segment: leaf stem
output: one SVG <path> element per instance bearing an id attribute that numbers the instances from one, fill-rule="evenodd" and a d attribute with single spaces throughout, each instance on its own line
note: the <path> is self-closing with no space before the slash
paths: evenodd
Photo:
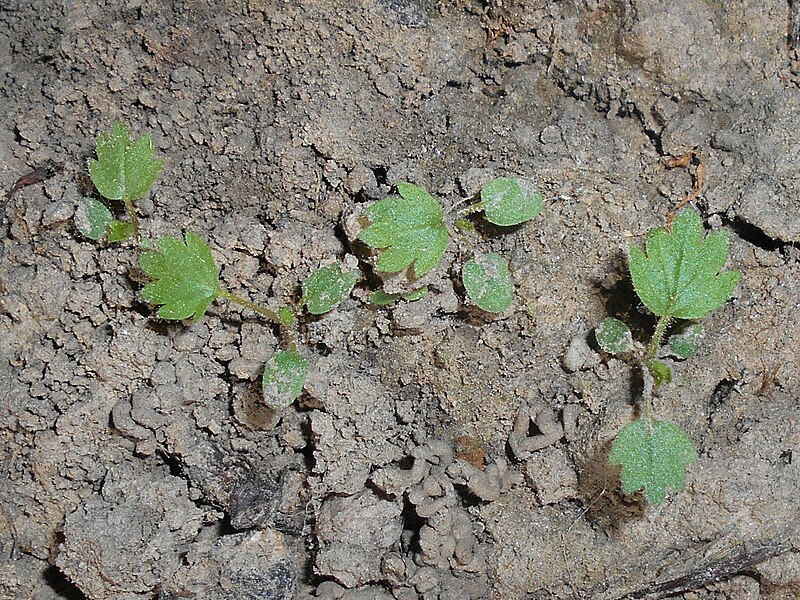
<path id="1" fill-rule="evenodd" d="M 670 315 L 660 316 L 653 335 L 648 345 L 644 358 L 640 363 L 643 379 L 642 402 L 642 417 L 650 424 L 653 420 L 653 409 L 652 404 L 653 394 L 653 390 L 655 383 L 653 374 L 650 371 L 648 364 L 655 359 L 663 337 L 671 319 Z"/>
<path id="2" fill-rule="evenodd" d="M 140 227 L 140 223 L 134 207 L 133 200 L 129 198 L 125 197 L 123 201 L 126 211 L 129 217 L 133 228 L 136 235 L 138 236 Z"/>
<path id="3" fill-rule="evenodd" d="M 234 294 L 220 287 L 218 295 L 231 301 L 239 304 L 261 315 L 280 326 L 282 331 L 286 333 L 286 337 L 290 351 L 296 352 L 298 343 L 297 338 L 296 316 L 294 310 L 287 306 L 282 309 L 288 309 L 291 314 L 287 314 L 284 310 L 278 311 L 274 311 L 266 307 L 259 305 Z"/>
<path id="4" fill-rule="evenodd" d="M 219 291 L 219 296 L 241 305 L 259 314 L 276 323 L 281 323 L 281 320 L 277 312 L 263 306 L 257 304 L 231 293 L 224 289 L 220 288 Z"/>
<path id="5" fill-rule="evenodd" d="M 645 421 L 649 426 L 654 421 L 652 401 L 653 399 L 654 377 L 650 372 L 646 362 L 641 362 L 640 365 L 643 379 L 642 400 L 642 414 L 641 419 Z"/>
<path id="6" fill-rule="evenodd" d="M 669 315 L 659 317 L 653 336 L 648 345 L 645 357 L 645 362 L 655 359 L 663 337 L 671 319 Z"/>

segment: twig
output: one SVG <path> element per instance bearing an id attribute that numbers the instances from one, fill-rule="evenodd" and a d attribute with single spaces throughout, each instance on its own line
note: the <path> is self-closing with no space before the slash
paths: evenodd
<path id="1" fill-rule="evenodd" d="M 669 211 L 666 217 L 667 229 L 671 228 L 672 222 L 676 214 L 689 203 L 695 200 L 699 196 L 704 183 L 706 171 L 706 162 L 702 155 L 696 149 L 677 157 L 666 157 L 661 162 L 668 168 L 683 167 L 687 167 L 693 162 L 697 163 L 694 176 L 693 188 L 691 192 Z M 799 4 L 800 0 L 796 0 Z"/>

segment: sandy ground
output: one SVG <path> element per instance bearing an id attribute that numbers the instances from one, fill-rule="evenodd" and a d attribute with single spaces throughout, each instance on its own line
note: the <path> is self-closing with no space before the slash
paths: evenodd
<path id="1" fill-rule="evenodd" d="M 798 4 L 775 0 L 649 0 L 549 2 L 454 0 L 304 1 L 6 0 L 0 8 L 0 209 L 0 396 L 0 594 L 3 598 L 452 600 L 562 598 L 798 598 L 800 590 L 800 305 L 800 69 Z M 299 283 L 324 262 L 356 251 L 341 227 L 347 213 L 392 193 L 398 180 L 423 186 L 452 208 L 493 176 L 518 175 L 537 179 L 547 203 L 538 219 L 509 231 L 479 227 L 480 244 L 509 258 L 517 289 L 515 305 L 497 318 L 481 314 L 466 303 L 458 276 L 465 252 L 452 244 L 424 299 L 378 309 L 365 301 L 378 282 L 364 264 L 364 280 L 338 310 L 302 324 L 304 351 L 313 365 L 304 395 L 286 411 L 272 414 L 260 400 L 260 369 L 279 344 L 276 329 L 246 310 L 219 303 L 198 324 L 164 323 L 136 295 L 142 284 L 134 246 L 96 244 L 79 235 L 72 218 L 82 196 L 93 193 L 86 166 L 97 136 L 117 119 L 153 136 L 166 169 L 138 210 L 151 238 L 191 229 L 208 240 L 230 290 L 273 307 L 296 295 Z M 672 365 L 675 377 L 656 400 L 656 414 L 683 426 L 698 447 L 699 461 L 689 468 L 687 489 L 655 509 L 619 491 L 618 473 L 605 461 L 612 438 L 633 419 L 641 383 L 633 366 L 599 352 L 591 331 L 606 315 L 629 319 L 640 334 L 654 323 L 637 301 L 627 275 L 626 252 L 696 188 L 694 205 L 710 228 L 731 234 L 731 266 L 744 274 L 732 300 L 704 320 L 707 334 L 698 356 Z M 524 436 L 543 436 L 535 452 L 515 453 L 508 441 L 520 413 Z M 11 191 L 20 177 L 47 166 L 43 181 Z"/>

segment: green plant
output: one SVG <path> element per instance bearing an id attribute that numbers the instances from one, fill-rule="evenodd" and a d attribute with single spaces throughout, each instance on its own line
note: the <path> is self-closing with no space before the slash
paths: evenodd
<path id="1" fill-rule="evenodd" d="M 646 307 L 658 317 L 654 333 L 648 344 L 636 353 L 636 359 L 641 368 L 644 380 L 640 418 L 622 430 L 614 442 L 609 457 L 610 464 L 622 466 L 621 478 L 624 492 L 629 494 L 642 489 L 648 502 L 654 505 L 661 505 L 669 488 L 679 492 L 685 487 L 685 466 L 696 460 L 696 452 L 687 434 L 677 425 L 656 420 L 652 408 L 653 388 L 671 381 L 672 373 L 669 365 L 659 359 L 663 337 L 674 319 L 696 320 L 725 303 L 742 276 L 738 271 L 722 271 L 729 255 L 729 243 L 726 233 L 720 231 L 704 236 L 702 220 L 694 210 L 685 210 L 675 218 L 671 230 L 657 228 L 648 233 L 645 252 L 635 246 L 630 248 L 630 272 L 635 291 Z M 629 327 L 615 318 L 606 318 L 596 330 L 595 336 L 602 349 L 613 354 L 636 351 Z M 668 346 L 676 358 L 687 358 L 695 353 L 702 337 L 702 328 L 694 322 L 669 339 Z"/>
<path id="2" fill-rule="evenodd" d="M 265 402 L 274 409 L 284 408 L 301 394 L 310 365 L 298 350 L 298 319 L 306 313 L 312 317 L 331 311 L 351 293 L 359 278 L 358 265 L 349 263 L 324 265 L 301 284 L 302 295 L 298 303 L 289 302 L 274 310 L 233 294 L 221 285 L 219 268 L 206 241 L 189 230 L 182 237 L 163 236 L 154 246 L 142 236 L 134 202 L 147 194 L 163 167 L 163 160 L 153 158 L 153 138 L 146 133 L 133 141 L 126 126 L 116 121 L 110 134 L 99 133 L 96 145 L 97 158 L 88 162 L 91 178 L 100 196 L 107 201 L 121 201 L 128 216 L 128 221 L 115 219 L 105 201 L 87 197 L 82 200 L 76 219 L 77 228 L 90 239 L 114 242 L 136 236 L 143 251 L 138 262 L 149 281 L 140 292 L 141 299 L 158 307 L 158 317 L 169 320 L 200 319 L 216 299 L 225 299 L 246 307 L 279 326 L 287 348 L 274 354 L 265 365 L 262 380 Z M 388 198 L 368 207 L 366 214 L 369 224 L 361 233 L 361 241 L 381 251 L 375 268 L 380 272 L 398 272 L 408 268 L 415 279 L 422 277 L 436 267 L 447 249 L 450 237 L 445 211 L 439 201 L 419 187 L 401 182 L 398 186 L 400 199 Z M 502 178 L 489 183 L 482 189 L 480 202 L 462 211 L 463 216 L 484 210 L 488 221 L 501 226 L 516 225 L 536 216 L 541 208 L 541 197 L 532 184 L 522 179 Z M 499 254 L 477 254 L 464 264 L 462 276 L 467 293 L 479 307 L 492 312 L 504 311 L 513 301 L 513 283 L 508 265 Z M 400 299 L 413 302 L 427 293 L 427 285 L 408 292 L 394 295 L 378 289 L 370 294 L 370 303 L 385 305 Z M 461 230 L 468 230 L 468 221 L 463 220 Z"/>
<path id="3" fill-rule="evenodd" d="M 472 246 L 464 235 L 473 229 L 472 223 L 464 217 L 483 211 L 487 221 L 495 225 L 506 227 L 518 225 L 537 216 L 542 208 L 542 196 L 531 181 L 519 178 L 497 178 L 484 185 L 480 193 L 480 201 L 461 210 L 455 218 L 449 219 L 441 203 L 424 189 L 409 183 L 397 183 L 399 197 L 385 198 L 368 207 L 365 212 L 368 223 L 358 234 L 358 239 L 379 252 L 375 267 L 377 273 L 398 273 L 407 269 L 412 280 L 422 278 L 439 264 L 447 249 L 452 230 L 458 233 L 458 238 L 471 250 Z M 493 313 L 503 312 L 512 304 L 514 295 L 512 276 L 507 263 L 500 254 L 473 252 L 474 257 L 464 263 L 461 274 L 464 287 L 469 298 L 481 309 Z M 401 297 L 408 299 L 408 295 L 383 293 L 371 296 L 373 303 L 387 304 Z"/>
<path id="4" fill-rule="evenodd" d="M 294 401 L 301 392 L 307 375 L 308 362 L 297 350 L 297 318 L 304 306 L 310 315 L 321 315 L 333 309 L 350 294 L 358 278 L 358 270 L 335 264 L 322 267 L 302 284 L 302 298 L 297 305 L 284 305 L 276 310 L 254 303 L 223 288 L 220 282 L 219 269 L 206 242 L 192 231 L 186 231 L 183 239 L 164 235 L 152 249 L 149 241 L 140 237 L 140 226 L 134 203 L 148 192 L 162 170 L 164 161 L 153 157 L 153 139 L 147 133 L 132 141 L 128 127 L 117 121 L 109 134 L 99 133 L 96 144 L 97 159 L 87 162 L 93 185 L 105 200 L 122 201 L 129 221 L 117 220 L 104 202 L 93 198 L 83 198 L 76 217 L 76 224 L 81 233 L 94 240 L 106 239 L 112 243 L 137 235 L 142 253 L 139 261 L 141 269 L 150 280 L 139 293 L 142 300 L 158 306 L 158 317 L 169 320 L 200 319 L 216 299 L 221 298 L 240 304 L 279 325 L 287 340 L 288 349 L 277 352 L 267 363 L 262 379 L 265 401 L 274 409 L 282 408 Z"/>
<path id="5" fill-rule="evenodd" d="M 395 273 L 412 266 L 414 278 L 420 278 L 433 269 L 441 259 L 447 247 L 449 237 L 444 222 L 444 209 L 436 199 L 423 189 L 414 185 L 400 182 L 397 186 L 400 198 L 387 198 L 379 201 L 369 207 L 365 212 L 371 224 L 361 232 L 360 239 L 371 247 L 382 250 L 376 265 L 378 272 Z"/>
<path id="6" fill-rule="evenodd" d="M 132 141 L 128 128 L 120 122 L 115 122 L 110 134 L 100 133 L 96 141 L 97 159 L 88 160 L 88 167 L 92 181 L 99 194 L 107 200 L 122 201 L 129 221 L 116 220 L 107 206 L 99 200 L 87 197 L 82 199 L 81 210 L 76 218 L 76 224 L 81 233 L 93 240 L 99 240 L 107 235 L 110 242 L 120 241 L 139 234 L 139 222 L 134 203 L 148 192 L 162 170 L 164 161 L 153 157 L 154 151 L 153 138 L 147 133 Z"/>
<path id="7" fill-rule="evenodd" d="M 191 318 L 196 321 L 202 317 L 215 299 L 221 298 L 240 304 L 281 326 L 288 340 L 289 348 L 274 355 L 265 368 L 262 380 L 265 402 L 274 409 L 283 408 L 295 400 L 302 390 L 308 369 L 308 362 L 297 352 L 297 315 L 304 305 L 311 315 L 323 314 L 333 309 L 350 294 L 358 278 L 357 270 L 346 271 L 338 264 L 321 267 L 302 284 L 303 296 L 298 306 L 285 305 L 276 310 L 254 303 L 221 287 L 218 267 L 206 242 L 191 231 L 186 231 L 184 240 L 168 236 L 159 239 L 156 249 L 144 252 L 140 258 L 140 267 L 151 280 L 141 291 L 141 299 L 159 306 L 158 317 L 170 320 L 181 320 Z"/>

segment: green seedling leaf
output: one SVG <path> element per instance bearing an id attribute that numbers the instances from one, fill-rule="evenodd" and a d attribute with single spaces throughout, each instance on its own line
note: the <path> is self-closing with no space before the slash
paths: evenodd
<path id="1" fill-rule="evenodd" d="M 696 461 L 696 452 L 690 439 L 677 424 L 640 419 L 624 428 L 613 443 L 609 458 L 610 465 L 622 465 L 621 477 L 624 493 L 630 494 L 644 488 L 645 499 L 652 505 L 657 506 L 663 503 L 667 490 L 682 491 L 685 486 L 685 466 Z"/>
<path id="2" fill-rule="evenodd" d="M 423 297 L 428 293 L 428 286 L 423 286 L 407 293 L 387 293 L 383 290 L 377 290 L 372 292 L 369 297 L 369 302 L 378 306 L 386 306 L 394 302 L 402 299 L 411 302 L 418 300 Z"/>
<path id="3" fill-rule="evenodd" d="M 687 359 L 694 355 L 697 351 L 702 341 L 704 330 L 702 326 L 698 324 L 691 324 L 682 331 L 668 338 L 668 344 L 673 354 L 680 359 Z"/>
<path id="4" fill-rule="evenodd" d="M 443 219 L 444 211 L 440 203 L 424 189 L 408 183 L 397 183 L 400 198 L 387 198 L 379 201 L 365 210 L 370 223 L 359 235 L 359 239 L 371 247 L 382 250 L 376 264 L 376 268 L 379 272 L 390 273 L 400 272 L 413 264 L 413 277 L 419 278 L 431 271 L 439 262 L 447 247 L 449 235 Z"/>
<path id="5" fill-rule="evenodd" d="M 158 241 L 158 250 L 144 252 L 140 259 L 140 266 L 147 276 L 154 280 L 143 288 L 141 292 L 142 299 L 153 304 L 162 305 L 158 312 L 160 318 L 175 320 L 180 320 L 192 317 L 195 321 L 201 318 L 212 302 L 220 294 L 219 271 L 206 241 L 188 230 L 185 234 L 185 242 L 179 238 L 165 236 Z"/>
<path id="6" fill-rule="evenodd" d="M 513 301 L 514 295 L 514 289 L 511 274 L 505 259 L 497 253 L 481 254 L 464 264 L 462 271 L 462 280 L 468 296 L 472 299 L 479 308 L 488 312 L 499 313 L 507 309 Z"/>
<path id="7" fill-rule="evenodd" d="M 400 299 L 403 295 L 396 293 L 387 293 L 383 290 L 374 290 L 369 296 L 369 302 L 378 306 L 387 306 Z"/>
<path id="8" fill-rule="evenodd" d="M 129 238 L 135 234 L 135 229 L 131 223 L 124 221 L 113 219 L 107 224 L 108 238 L 108 242 L 118 242 Z"/>
<path id="9" fill-rule="evenodd" d="M 423 286 L 406 293 L 401 294 L 402 299 L 408 302 L 412 302 L 420 299 L 426 295 L 429 290 L 428 286 Z"/>
<path id="10" fill-rule="evenodd" d="M 533 181 L 522 178 L 498 178 L 487 183 L 481 190 L 481 201 L 484 207 L 486 217 L 491 223 L 501 226 L 514 226 L 534 218 L 540 213 L 543 202 L 541 194 Z"/>
<path id="11" fill-rule="evenodd" d="M 358 280 L 358 270 L 343 272 L 340 264 L 333 264 L 319 269 L 302 284 L 303 300 L 311 314 L 318 315 L 326 313 L 333 309 L 349 295 Z"/>
<path id="12" fill-rule="evenodd" d="M 134 141 L 131 140 L 128 128 L 120 122 L 115 122 L 110 134 L 100 133 L 97 138 L 96 145 L 97 160 L 89 160 L 88 167 L 93 182 L 99 193 L 106 198 L 116 200 L 137 200 L 144 196 L 157 178 L 163 166 L 163 159 L 153 159 L 154 147 L 152 136 L 144 134 Z"/>
<path id="13" fill-rule="evenodd" d="M 266 364 L 262 378 L 262 387 L 265 403 L 274 410 L 280 410 L 290 405 L 301 393 L 306 381 L 309 366 L 307 360 L 294 351 L 279 351 Z"/>
<path id="14" fill-rule="evenodd" d="M 79 208 L 76 212 L 75 221 L 76 226 L 81 233 L 88 238 L 96 241 L 102 239 L 107 232 L 107 228 L 109 224 L 113 219 L 112 213 L 105 204 L 98 200 L 87 197 L 81 199 Z"/>
<path id="15" fill-rule="evenodd" d="M 646 362 L 647 369 L 653 377 L 655 386 L 659 386 L 665 383 L 670 383 L 672 380 L 672 373 L 670 367 L 661 361 L 655 359 L 651 359 Z"/>
<path id="16" fill-rule="evenodd" d="M 466 218 L 458 218 L 454 223 L 455 227 L 456 227 L 460 230 L 465 231 L 472 231 L 476 228 L 473 222 Z"/>
<path id="17" fill-rule="evenodd" d="M 721 231 L 710 234 L 704 238 L 702 221 L 697 213 L 692 209 L 681 212 L 675 219 L 671 231 L 661 228 L 654 229 L 648 234 L 646 253 L 636 246 L 630 248 L 630 270 L 634 287 L 640 299 L 655 315 L 688 319 L 698 319 L 726 302 L 740 279 L 741 273 L 737 271 L 720 272 L 729 257 L 729 245 L 726 233 Z"/>
<path id="18" fill-rule="evenodd" d="M 294 311 L 288 306 L 281 306 L 277 312 L 278 319 L 281 324 L 287 326 L 293 325 L 296 321 L 296 317 Z"/>
<path id="19" fill-rule="evenodd" d="M 609 317 L 601 322 L 599 326 L 595 329 L 595 337 L 600 347 L 606 352 L 613 354 L 618 354 L 627 352 L 633 349 L 633 344 L 631 330 L 625 323 L 615 318 Z"/>

